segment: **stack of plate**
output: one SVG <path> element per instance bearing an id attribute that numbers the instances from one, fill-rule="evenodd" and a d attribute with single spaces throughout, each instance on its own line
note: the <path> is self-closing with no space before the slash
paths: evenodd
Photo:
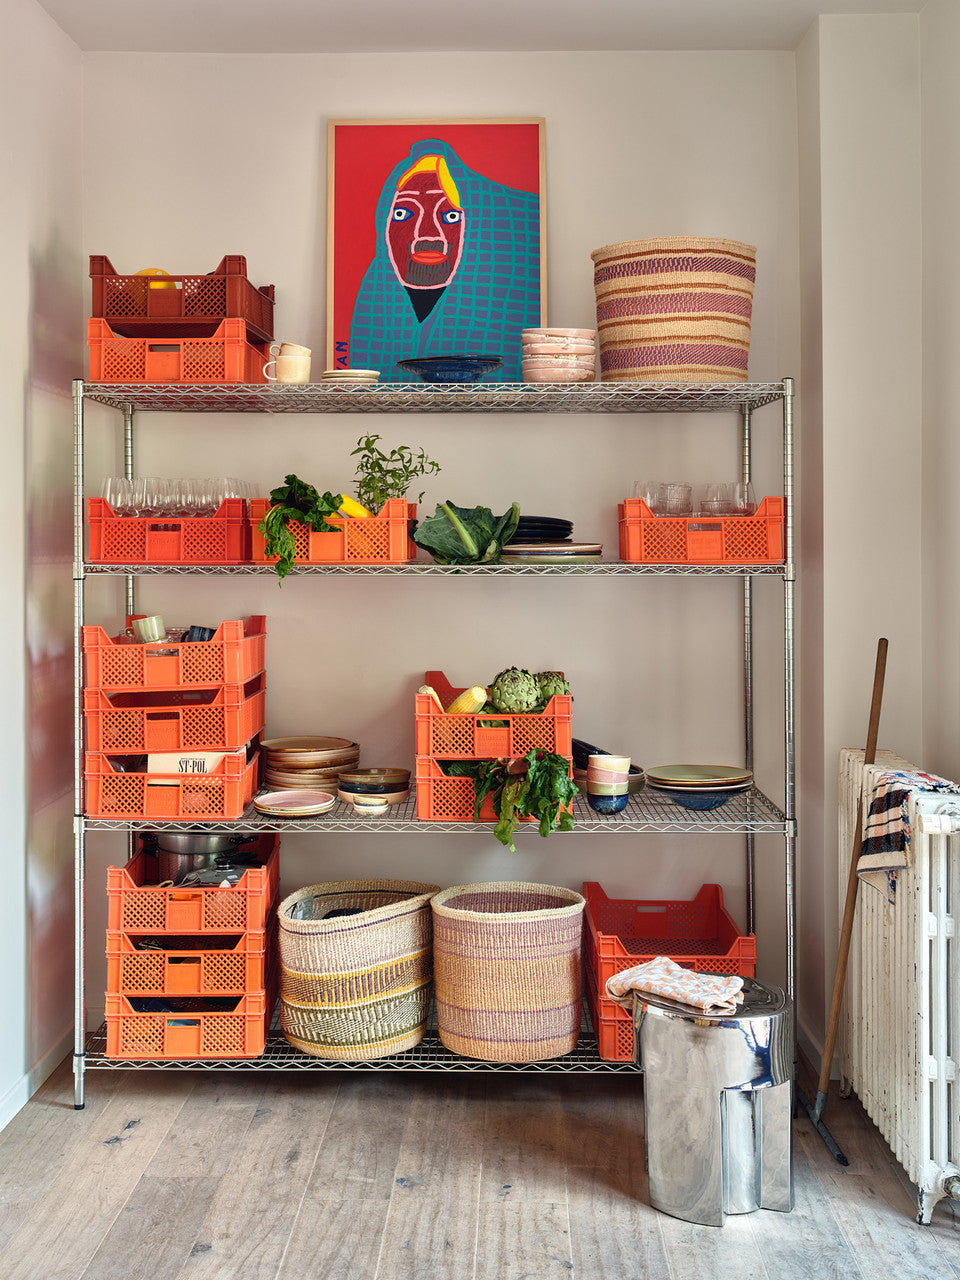
<path id="1" fill-rule="evenodd" d="M 256 810 L 264 815 L 282 817 L 300 817 L 315 816 L 329 811 L 336 802 L 336 798 L 332 793 L 307 789 L 295 789 L 297 790 L 269 791 L 256 796 L 253 803 Z"/>
<path id="2" fill-rule="evenodd" d="M 596 331 L 588 329 L 548 328 L 532 328 L 521 331 L 523 381 L 529 383 L 556 382 L 593 382 L 596 374 Z"/>
<path id="3" fill-rule="evenodd" d="M 508 546 L 515 542 L 524 543 L 550 543 L 569 542 L 574 524 L 569 519 L 544 516 L 519 516 L 517 528 Z"/>
<path id="4" fill-rule="evenodd" d="M 646 769 L 647 786 L 652 790 L 661 792 L 685 808 L 693 810 L 708 810 L 721 806 L 734 795 L 751 790 L 753 776 L 751 771 L 733 766 L 682 764 Z"/>
<path id="5" fill-rule="evenodd" d="M 380 374 L 379 370 L 353 369 L 332 369 L 324 371 L 321 375 L 321 381 L 326 383 L 333 382 L 348 384 L 372 384 L 378 381 Z"/>
<path id="6" fill-rule="evenodd" d="M 268 788 L 282 788 L 335 790 L 340 772 L 351 769 L 358 763 L 360 751 L 358 744 L 346 738 L 308 735 L 263 740 L 261 751 L 263 766 L 263 783 Z"/>
<path id="7" fill-rule="evenodd" d="M 601 560 L 602 544 L 567 542 L 512 542 L 504 546 L 502 553 L 502 562 L 517 564 L 565 564 L 595 562 Z"/>

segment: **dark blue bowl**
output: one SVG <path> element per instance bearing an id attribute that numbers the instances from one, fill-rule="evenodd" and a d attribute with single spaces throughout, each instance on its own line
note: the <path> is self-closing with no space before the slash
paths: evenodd
<path id="1" fill-rule="evenodd" d="M 625 793 L 620 795 L 596 795 L 588 793 L 587 798 L 590 808 L 599 814 L 606 815 L 616 814 L 622 812 L 628 803 L 629 795 Z"/>
<path id="2" fill-rule="evenodd" d="M 656 787 L 656 791 L 661 792 L 683 807 L 690 810 L 710 810 L 721 806 L 731 798 L 731 793 L 725 792 L 699 792 L 682 789 L 670 789 L 663 787 Z"/>
<path id="3" fill-rule="evenodd" d="M 398 362 L 398 367 L 416 374 L 423 381 L 437 383 L 466 383 L 480 381 L 485 375 L 502 366 L 502 359 L 494 355 L 448 355 L 403 360 Z"/>

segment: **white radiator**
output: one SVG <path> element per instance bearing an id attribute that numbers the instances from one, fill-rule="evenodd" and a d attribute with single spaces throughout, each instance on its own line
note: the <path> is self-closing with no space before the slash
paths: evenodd
<path id="1" fill-rule="evenodd" d="M 937 828 L 960 833 L 960 796 L 917 792 L 910 797 L 911 866 L 898 872 L 894 903 L 869 883 L 860 883 L 838 1037 L 842 1086 L 850 1085 L 917 1188 L 919 1222 L 929 1223 L 935 1203 L 948 1194 L 960 1199 L 960 964 L 955 924 L 960 913 L 960 834 L 930 834 Z M 860 794 L 865 822 L 875 777 L 888 769 L 912 770 L 917 768 L 889 751 L 877 751 L 876 765 L 863 767 L 863 750 L 844 749 L 840 754 L 839 787 L 840 910 L 842 914 Z"/>

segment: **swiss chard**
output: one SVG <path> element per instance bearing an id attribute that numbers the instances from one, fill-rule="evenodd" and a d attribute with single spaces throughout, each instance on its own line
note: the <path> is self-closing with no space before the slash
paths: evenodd
<path id="1" fill-rule="evenodd" d="M 494 834 L 500 842 L 515 852 L 514 835 L 516 824 L 523 817 L 539 818 L 539 834 L 546 838 L 553 830 L 568 831 L 574 828 L 573 816 L 566 810 L 576 793 L 576 787 L 569 775 L 569 763 L 564 756 L 533 748 L 527 755 L 510 760 L 474 761 L 448 761 L 443 767 L 450 776 L 467 776 L 473 778 L 475 787 L 474 820 L 478 821 L 483 801 L 491 794 L 497 819 Z"/>

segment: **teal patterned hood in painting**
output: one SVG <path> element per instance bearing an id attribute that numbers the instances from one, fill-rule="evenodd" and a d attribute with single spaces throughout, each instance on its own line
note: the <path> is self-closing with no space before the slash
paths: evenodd
<path id="1" fill-rule="evenodd" d="M 376 252 L 357 293 L 350 334 L 350 366 L 379 369 L 384 382 L 416 381 L 416 376 L 396 367 L 399 360 L 424 356 L 458 354 L 499 355 L 504 362 L 490 380 L 520 382 L 521 330 L 540 324 L 540 216 L 538 196 L 497 183 L 466 167 L 451 147 L 435 138 L 416 142 L 407 157 L 394 167 L 384 185 L 376 209 Z M 386 241 L 386 224 L 399 179 L 424 155 L 442 155 L 456 185 L 464 215 L 463 246 L 459 266 L 428 315 L 420 322 L 410 297 L 392 267 Z"/>

